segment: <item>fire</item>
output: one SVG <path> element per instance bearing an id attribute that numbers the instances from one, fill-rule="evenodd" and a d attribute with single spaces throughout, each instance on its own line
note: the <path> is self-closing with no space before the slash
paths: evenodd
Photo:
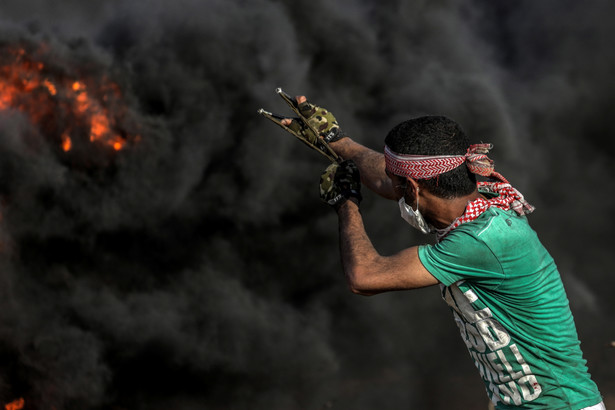
<path id="1" fill-rule="evenodd" d="M 19 410 L 23 408 L 25 404 L 25 400 L 22 398 L 20 398 L 10 403 L 5 405 L 5 410 Z"/>
<path id="2" fill-rule="evenodd" d="M 70 137 L 67 133 L 64 133 L 62 136 L 62 149 L 66 152 L 70 151 L 72 147 L 72 141 Z"/>
<path id="3" fill-rule="evenodd" d="M 123 149 L 127 143 L 128 135 L 117 131 L 122 128 L 118 123 L 118 110 L 122 116 L 121 94 L 118 85 L 105 78 L 72 78 L 64 72 L 47 67 L 43 62 L 35 61 L 23 48 L 0 50 L 0 110 L 16 109 L 27 114 L 32 121 L 47 134 L 52 134 L 58 139 L 62 150 L 69 153 L 74 147 L 80 133 L 86 133 L 85 138 L 91 142 L 105 145 L 116 151 Z M 130 136 L 137 139 L 140 137 Z"/>

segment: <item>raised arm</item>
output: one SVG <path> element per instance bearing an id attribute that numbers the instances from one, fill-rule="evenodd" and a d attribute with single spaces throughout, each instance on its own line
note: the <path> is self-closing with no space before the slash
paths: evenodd
<path id="1" fill-rule="evenodd" d="M 361 182 L 368 188 L 384 198 L 393 200 L 397 199 L 390 179 L 385 172 L 385 166 L 384 155 L 360 144 L 356 142 L 349 137 L 345 137 L 335 142 L 329 144 L 335 151 L 339 155 L 343 158 L 353 160 L 357 165 L 360 171 L 361 177 Z"/>
<path id="2" fill-rule="evenodd" d="M 361 185 L 358 167 L 352 160 L 345 160 L 341 163 L 330 165 L 321 176 L 320 189 L 321 199 L 334 207 L 338 214 L 339 220 L 339 229 L 340 247 L 343 269 L 350 288 L 355 294 L 368 295 L 389 291 L 413 289 L 438 284 L 437 279 L 428 272 L 419 260 L 417 247 L 405 249 L 392 256 L 383 256 L 378 253 L 371 242 L 365 230 L 358 205 L 361 199 Z"/>
<path id="3" fill-rule="evenodd" d="M 362 183 L 371 190 L 386 199 L 397 200 L 391 181 L 387 176 L 385 172 L 385 166 L 384 155 L 360 144 L 343 134 L 341 130 L 337 133 L 345 137 L 331 141 L 328 144 L 336 153 L 344 159 L 350 159 L 354 161 L 360 170 Z M 304 96 L 295 97 L 300 108 L 308 99 Z M 321 114 L 327 110 L 316 106 L 318 114 Z M 334 117 L 327 112 L 331 120 L 335 121 L 335 125 L 337 128 L 337 123 Z M 289 119 L 287 124 L 292 123 Z"/>
<path id="4" fill-rule="evenodd" d="M 354 141 L 341 131 L 336 119 L 327 109 L 308 103 L 306 96 L 298 96 L 293 99 L 278 88 L 278 92 L 292 108 L 299 117 L 293 118 L 284 118 L 260 108 L 259 112 L 298 138 L 309 146 L 327 157 L 334 162 L 339 162 L 345 159 L 352 159 L 360 169 L 362 182 L 368 188 L 384 198 L 396 200 L 397 198 L 390 180 L 385 173 L 384 155 L 366 147 Z"/>
<path id="5" fill-rule="evenodd" d="M 368 296 L 387 291 L 405 290 L 419 288 L 439 284 L 438 280 L 427 271 L 420 261 L 417 247 L 408 248 L 390 256 L 383 256 L 378 253 L 372 244 L 365 230 L 358 206 L 354 201 L 348 200 L 338 208 L 340 243 L 340 249 L 343 268 L 349 287 L 353 293 Z"/>

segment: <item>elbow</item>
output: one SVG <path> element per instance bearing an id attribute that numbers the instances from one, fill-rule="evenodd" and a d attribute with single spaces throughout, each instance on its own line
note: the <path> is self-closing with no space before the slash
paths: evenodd
<path id="1" fill-rule="evenodd" d="M 351 285 L 349 287 L 351 292 L 354 294 L 362 296 L 372 296 L 376 294 L 378 292 L 374 292 L 361 289 L 355 287 Z"/>
<path id="2" fill-rule="evenodd" d="M 370 296 L 374 295 L 379 292 L 374 291 L 367 280 L 367 272 L 363 272 L 359 269 L 350 269 L 345 272 L 348 284 L 349 290 L 354 294 L 364 296 Z"/>

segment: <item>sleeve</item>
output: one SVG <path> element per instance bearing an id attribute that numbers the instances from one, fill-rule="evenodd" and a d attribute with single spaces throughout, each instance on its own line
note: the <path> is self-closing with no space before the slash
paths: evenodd
<path id="1" fill-rule="evenodd" d="M 452 232 L 446 238 L 436 245 L 420 245 L 418 251 L 419 258 L 426 269 L 444 285 L 449 286 L 461 280 L 479 283 L 485 287 L 497 288 L 503 280 L 505 276 L 500 262 L 489 246 L 473 235 L 458 229 Z"/>

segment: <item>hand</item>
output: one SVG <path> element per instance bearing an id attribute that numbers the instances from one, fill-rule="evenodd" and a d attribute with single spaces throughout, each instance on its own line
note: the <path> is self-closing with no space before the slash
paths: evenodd
<path id="1" fill-rule="evenodd" d="M 342 132 L 336 119 L 330 112 L 323 108 L 314 105 L 308 102 L 305 96 L 291 97 L 279 87 L 276 91 L 292 109 L 297 116 L 293 118 L 290 118 L 269 112 L 261 108 L 257 112 L 266 117 L 333 162 L 340 162 L 342 158 L 329 146 L 329 142 L 334 142 L 347 136 Z"/>
<path id="2" fill-rule="evenodd" d="M 335 142 L 347 136 L 342 132 L 334 115 L 324 108 L 316 106 L 308 102 L 305 96 L 297 97 L 298 108 L 301 114 L 305 119 L 311 128 L 317 130 L 321 138 L 327 143 Z"/>
<path id="3" fill-rule="evenodd" d="M 281 124 L 287 127 L 297 136 L 301 139 L 305 139 L 311 144 L 326 155 L 331 153 L 331 149 L 327 146 L 329 143 L 337 141 L 347 136 L 342 131 L 334 115 L 324 108 L 316 106 L 308 102 L 305 96 L 296 96 L 297 108 L 301 117 L 293 119 L 288 118 L 281 120 Z"/>
<path id="4" fill-rule="evenodd" d="M 346 160 L 340 163 L 331 163 L 320 177 L 320 196 L 322 201 L 332 206 L 336 209 L 350 198 L 354 198 L 358 205 L 362 199 L 360 191 L 361 188 L 360 175 L 358 168 L 352 160 Z"/>

